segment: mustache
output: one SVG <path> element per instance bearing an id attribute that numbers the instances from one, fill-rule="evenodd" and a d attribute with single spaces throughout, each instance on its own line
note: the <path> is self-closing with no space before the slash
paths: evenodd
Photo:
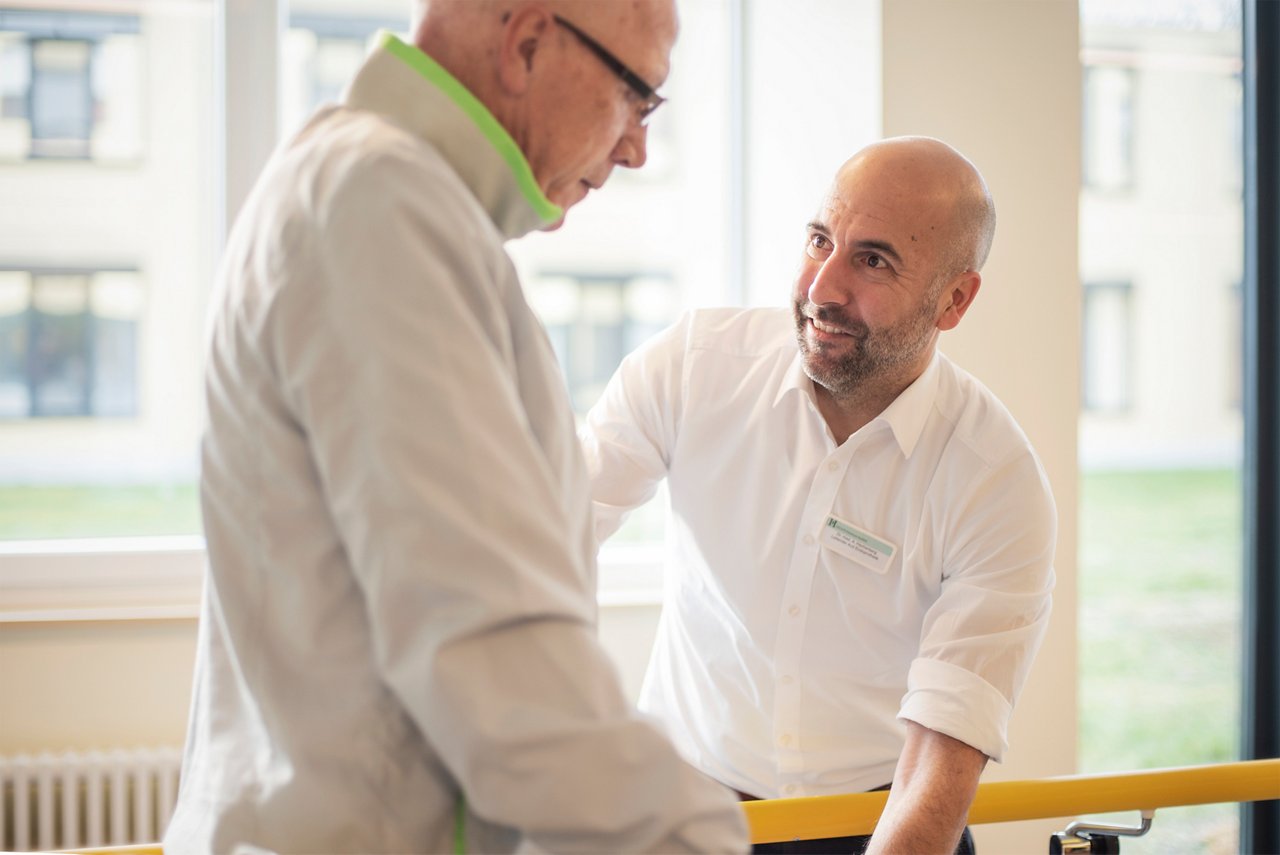
<path id="1" fill-rule="evenodd" d="M 841 311 L 827 306 L 818 305 L 808 301 L 796 300 L 795 305 L 796 318 L 798 322 L 804 319 L 815 319 L 829 325 L 834 326 L 856 337 L 861 338 L 869 334 L 869 328 L 862 321 L 851 318 Z"/>

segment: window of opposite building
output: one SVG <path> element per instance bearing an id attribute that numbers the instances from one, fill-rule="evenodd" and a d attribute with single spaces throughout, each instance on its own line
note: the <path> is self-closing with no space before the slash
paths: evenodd
<path id="1" fill-rule="evenodd" d="M 601 274 L 565 272 L 539 275 L 526 285 L 530 303 L 543 322 L 562 369 L 575 412 L 583 416 L 597 400 L 625 356 L 674 320 L 681 299 L 671 276 L 665 273 L 635 273 Z"/>
<path id="2" fill-rule="evenodd" d="M 0 419 L 96 417 L 126 417 L 138 414 L 138 331 L 143 300 L 141 281 L 136 271 L 46 271 L 0 270 Z"/>
<path id="3" fill-rule="evenodd" d="M 0 159 L 127 160 L 140 157 L 142 136 L 141 99 L 141 25 L 139 16 L 52 10 L 43 11 L 0 9 Z"/>
<path id="4" fill-rule="evenodd" d="M 1114 190 L 1124 189 L 1132 184 L 1134 176 L 1133 162 L 1134 150 L 1134 78 L 1131 69 L 1104 65 L 1087 65 L 1084 71 L 1083 156 L 1084 181 L 1087 186 L 1099 189 Z"/>
<path id="5" fill-rule="evenodd" d="M 1132 391 L 1132 340 L 1133 334 L 1132 311 L 1133 287 L 1127 282 L 1087 283 L 1084 288 L 1083 325 L 1083 386 L 1082 403 L 1086 410 L 1101 413 L 1122 413 L 1130 407 Z"/>

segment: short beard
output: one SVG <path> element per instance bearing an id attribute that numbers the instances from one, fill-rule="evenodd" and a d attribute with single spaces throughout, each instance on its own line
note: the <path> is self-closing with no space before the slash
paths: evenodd
<path id="1" fill-rule="evenodd" d="M 893 376 L 896 370 L 915 362 L 928 343 L 936 327 L 935 306 L 937 294 L 930 288 L 930 293 L 921 303 L 916 313 L 891 327 L 874 331 L 861 321 L 856 321 L 829 307 L 812 304 L 806 299 L 796 298 L 793 303 L 797 339 L 806 375 L 816 384 L 823 387 L 837 399 L 854 398 L 867 383 L 885 379 L 899 379 Z M 842 354 L 822 343 L 812 344 L 806 335 L 809 318 L 815 318 L 850 332 L 850 347 Z"/>

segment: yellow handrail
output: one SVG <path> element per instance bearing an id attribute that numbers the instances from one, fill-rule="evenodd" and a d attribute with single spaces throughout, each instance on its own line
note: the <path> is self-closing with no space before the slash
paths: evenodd
<path id="1" fill-rule="evenodd" d="M 990 783 L 980 784 L 967 821 L 971 824 L 993 823 L 1200 804 L 1280 799 L 1280 758 L 1182 768 Z M 871 834 L 889 794 L 882 792 L 756 801 L 744 803 L 753 843 Z"/>
<path id="2" fill-rule="evenodd" d="M 968 817 L 969 824 L 994 823 L 1201 804 L 1280 799 L 1280 759 L 1272 759 L 1149 771 L 1077 776 L 980 784 Z M 753 843 L 871 834 L 889 795 L 885 791 L 857 794 L 754 801 L 743 803 Z M 71 850 L 96 855 L 162 855 L 159 843 L 134 846 Z"/>

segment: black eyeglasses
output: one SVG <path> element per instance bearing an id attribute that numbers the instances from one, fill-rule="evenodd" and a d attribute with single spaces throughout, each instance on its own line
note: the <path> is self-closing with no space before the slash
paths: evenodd
<path id="1" fill-rule="evenodd" d="M 639 120 L 642 125 L 648 118 L 666 99 L 608 50 L 573 24 L 558 15 L 553 15 L 554 21 L 568 30 L 579 39 L 582 44 L 590 50 L 611 70 L 619 76 L 622 80 L 640 100 Z"/>

